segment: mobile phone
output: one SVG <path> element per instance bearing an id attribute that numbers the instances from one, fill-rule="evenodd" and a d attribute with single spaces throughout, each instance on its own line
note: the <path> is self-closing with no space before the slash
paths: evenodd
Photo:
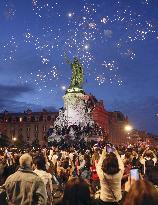
<path id="1" fill-rule="evenodd" d="M 115 148 L 109 145 L 107 145 L 106 148 L 107 153 L 114 152 L 115 150 Z"/>
<path id="2" fill-rule="evenodd" d="M 131 169 L 130 172 L 131 179 L 137 180 L 136 181 L 140 179 L 139 172 L 139 170 L 137 169 Z"/>

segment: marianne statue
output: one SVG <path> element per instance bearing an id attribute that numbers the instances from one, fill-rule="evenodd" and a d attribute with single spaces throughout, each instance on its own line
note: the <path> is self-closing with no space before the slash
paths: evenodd
<path id="1" fill-rule="evenodd" d="M 71 62 L 68 58 L 66 54 L 65 53 L 65 58 L 67 63 L 71 65 L 72 72 L 71 83 L 69 88 L 71 88 L 69 89 L 76 87 L 74 88 L 79 88 L 81 89 L 84 79 L 83 68 L 81 64 L 80 65 L 79 61 L 77 57 L 74 57 L 74 61 L 72 64 Z"/>

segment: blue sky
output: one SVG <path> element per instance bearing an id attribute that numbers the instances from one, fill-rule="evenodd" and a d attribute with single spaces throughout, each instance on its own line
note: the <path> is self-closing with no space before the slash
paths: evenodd
<path id="1" fill-rule="evenodd" d="M 158 117 L 155 116 L 158 111 L 158 97 L 157 93 L 158 85 L 158 60 L 157 56 L 158 50 L 158 0 L 92 0 L 69 0 L 65 1 L 57 0 L 32 0 L 2 0 L 0 4 L 0 23 L 1 27 L 0 50 L 0 111 L 8 110 L 11 111 L 22 111 L 27 109 L 38 110 L 47 107 L 50 109 L 57 109 L 63 106 L 62 96 L 64 95 L 63 85 L 68 88 L 71 76 L 71 69 L 66 63 L 64 57 L 64 52 L 66 52 L 71 61 L 76 55 L 84 66 L 85 82 L 83 86 L 86 92 L 94 94 L 99 99 L 104 100 L 105 108 L 110 111 L 119 110 L 125 113 L 136 128 L 149 131 L 158 134 Z"/>

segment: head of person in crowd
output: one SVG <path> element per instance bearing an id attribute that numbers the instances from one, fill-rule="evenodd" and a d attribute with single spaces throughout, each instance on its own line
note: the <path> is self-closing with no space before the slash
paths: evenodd
<path id="1" fill-rule="evenodd" d="M 69 167 L 69 158 L 67 156 L 62 162 L 62 166 L 65 170 L 66 169 Z"/>
<path id="2" fill-rule="evenodd" d="M 65 187 L 62 203 L 62 204 L 67 205 L 89 205 L 90 203 L 90 191 L 88 183 L 83 179 L 79 178 L 71 178 L 67 183 Z"/>
<path id="3" fill-rule="evenodd" d="M 33 161 L 31 155 L 27 153 L 26 153 L 22 155 L 19 160 L 20 166 L 22 168 L 31 168 L 32 166 Z"/>
<path id="4" fill-rule="evenodd" d="M 131 152 L 127 151 L 125 154 L 125 159 L 130 160 L 131 160 L 132 156 Z"/>
<path id="5" fill-rule="evenodd" d="M 120 171 L 119 166 L 118 160 L 116 156 L 112 151 L 110 154 L 109 152 L 106 156 L 106 157 L 103 162 L 102 167 L 103 172 L 109 175 L 113 175 L 118 173 Z"/>
<path id="6" fill-rule="evenodd" d="M 47 171 L 46 170 L 46 165 L 45 158 L 43 156 L 39 155 L 35 157 L 33 161 L 36 168 L 36 169 L 41 170 Z"/>
<path id="7" fill-rule="evenodd" d="M 85 166 L 89 169 L 91 165 L 91 163 L 90 154 L 89 156 L 86 152 L 86 154 L 84 154 Z"/>
<path id="8" fill-rule="evenodd" d="M 94 160 L 97 160 L 98 161 L 100 157 L 98 150 L 97 149 L 94 153 Z"/>
<path id="9" fill-rule="evenodd" d="M 153 152 L 150 150 L 148 150 L 146 151 L 144 156 L 148 158 L 152 158 L 151 159 L 155 156 L 153 156 Z"/>
<path id="10" fill-rule="evenodd" d="M 137 152 L 134 150 L 133 149 L 132 154 L 133 158 L 137 158 L 138 156 Z"/>
<path id="11" fill-rule="evenodd" d="M 149 182 L 144 180 L 138 180 L 140 181 L 135 181 L 132 185 L 127 195 L 123 204 L 124 205 L 148 205 L 152 204 L 153 205 L 157 205 L 158 203 L 158 192 L 154 186 Z"/>

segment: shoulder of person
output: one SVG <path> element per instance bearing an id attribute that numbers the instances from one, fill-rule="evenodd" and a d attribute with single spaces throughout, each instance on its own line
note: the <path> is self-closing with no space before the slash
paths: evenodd
<path id="1" fill-rule="evenodd" d="M 101 200 L 97 199 L 92 199 L 89 205 L 104 205 L 104 204 Z"/>
<path id="2" fill-rule="evenodd" d="M 11 176 L 8 176 L 5 182 L 5 184 L 6 186 L 9 182 L 10 184 L 10 180 L 11 181 L 14 179 L 16 172 L 15 173 L 10 175 Z"/>
<path id="3" fill-rule="evenodd" d="M 65 204 L 61 201 L 63 200 L 57 200 L 59 201 L 55 202 L 55 205 L 63 205 Z"/>

